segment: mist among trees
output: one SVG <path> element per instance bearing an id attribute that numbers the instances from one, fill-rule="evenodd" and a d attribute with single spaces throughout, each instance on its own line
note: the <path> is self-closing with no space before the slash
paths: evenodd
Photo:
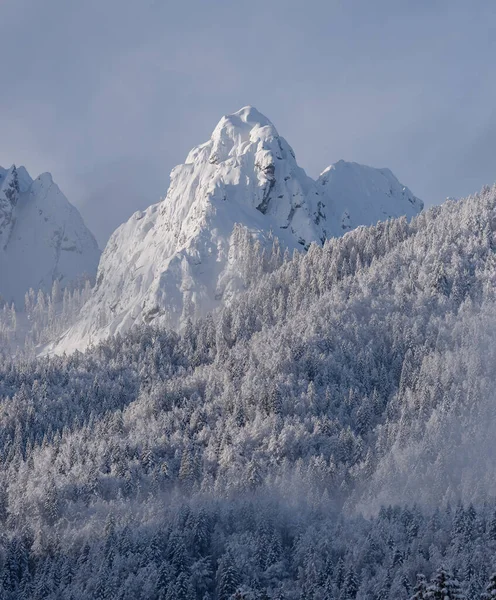
<path id="1" fill-rule="evenodd" d="M 359 599 L 496 598 L 496 508 L 494 434 L 496 188 L 486 188 L 478 195 L 426 211 L 411 221 L 400 219 L 357 230 L 290 257 L 275 240 L 271 250 L 256 244 L 242 228 L 235 230 L 233 250 L 244 293 L 233 295 L 218 313 L 190 321 L 181 333 L 150 327 L 138 327 L 82 353 L 34 359 L 25 351 L 14 357 L 6 343 L 0 365 L 0 588 L 5 599 L 35 598 L 206 599 Z M 42 343 L 78 313 L 88 291 L 54 292 L 50 297 L 28 294 L 25 315 L 40 324 L 32 343 Z M 2 336 L 16 336 L 19 317 L 8 305 L 2 310 Z"/>

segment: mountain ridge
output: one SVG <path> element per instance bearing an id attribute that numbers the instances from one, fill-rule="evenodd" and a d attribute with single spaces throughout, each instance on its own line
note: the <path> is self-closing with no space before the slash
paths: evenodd
<path id="1" fill-rule="evenodd" d="M 237 223 L 245 226 L 260 243 L 268 245 L 275 235 L 285 249 L 307 249 L 312 242 L 322 244 L 327 238 L 341 235 L 353 227 L 404 215 L 410 218 L 422 210 L 423 204 L 386 169 L 379 170 L 352 163 L 338 163 L 326 169 L 316 182 L 297 163 L 294 151 L 269 120 L 253 107 L 247 106 L 219 121 L 208 141 L 193 148 L 183 164 L 172 169 L 169 189 L 164 200 L 136 213 L 113 233 L 102 255 L 95 289 L 77 324 L 56 347 L 58 352 L 85 347 L 89 343 L 126 330 L 135 323 L 153 321 L 176 329 L 190 319 L 216 308 L 228 287 L 230 298 L 235 292 L 236 273 L 229 260 L 233 229 Z M 347 189 L 347 181 L 352 181 L 351 189 Z"/>

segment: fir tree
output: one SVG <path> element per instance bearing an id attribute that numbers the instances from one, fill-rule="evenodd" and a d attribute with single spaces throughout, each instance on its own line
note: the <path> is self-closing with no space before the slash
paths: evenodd
<path id="1" fill-rule="evenodd" d="M 427 590 L 428 586 L 427 581 L 424 575 L 420 573 L 421 574 L 417 574 L 415 587 L 414 588 L 414 593 L 410 600 L 425 600 L 428 598 L 427 594 Z"/>
<path id="2" fill-rule="evenodd" d="M 494 573 L 490 578 L 489 582 L 486 588 L 485 593 L 483 596 L 483 600 L 495 600 L 496 598 L 496 573 Z"/>

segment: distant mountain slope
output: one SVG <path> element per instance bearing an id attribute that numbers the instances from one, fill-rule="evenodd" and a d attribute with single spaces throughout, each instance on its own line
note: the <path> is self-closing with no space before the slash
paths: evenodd
<path id="1" fill-rule="evenodd" d="M 413 217 L 424 205 L 386 169 L 379 170 L 341 161 L 325 170 L 316 183 L 297 164 L 293 150 L 269 120 L 252 107 L 245 107 L 236 113 L 223 117 L 207 142 L 193 149 L 183 164 L 172 170 L 170 187 L 164 200 L 133 216 L 112 235 L 104 251 L 99 267 L 96 288 L 78 323 L 58 345 L 57 350 L 70 350 L 104 338 L 110 334 L 126 331 L 132 324 L 152 321 L 176 328 L 189 319 L 205 313 L 232 296 L 238 285 L 238 275 L 232 261 L 234 225 L 239 222 L 266 245 L 274 234 L 285 248 L 308 248 L 311 242 L 323 243 L 329 237 L 341 235 L 354 226 L 373 224 L 380 220 L 403 215 Z"/>
<path id="2" fill-rule="evenodd" d="M 48 173 L 43 174 L 33 181 L 24 167 L 6 169 L 0 168 L 0 295 L 8 302 L 14 301 L 19 308 L 23 306 L 25 292 L 30 288 L 49 291 L 55 279 L 59 279 L 62 286 L 83 275 L 95 276 L 100 253 L 95 239 L 84 223 L 77 209 L 70 204 Z"/>

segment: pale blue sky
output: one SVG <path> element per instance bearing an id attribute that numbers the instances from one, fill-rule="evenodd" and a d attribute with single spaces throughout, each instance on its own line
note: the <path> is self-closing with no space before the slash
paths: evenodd
<path id="1" fill-rule="evenodd" d="M 294 149 L 299 163 L 312 177 L 340 158 L 392 169 L 399 179 L 429 204 L 441 202 L 446 196 L 462 196 L 496 180 L 496 1 L 303 0 L 204 0 L 172 2 L 161 0 L 0 0 L 0 53 L 3 65 L 0 92 L 0 165 L 25 164 L 33 176 L 48 169 L 103 244 L 110 232 L 133 212 L 158 200 L 166 192 L 170 168 L 183 161 L 191 147 L 206 140 L 221 116 L 251 103 L 269 117 Z"/>

